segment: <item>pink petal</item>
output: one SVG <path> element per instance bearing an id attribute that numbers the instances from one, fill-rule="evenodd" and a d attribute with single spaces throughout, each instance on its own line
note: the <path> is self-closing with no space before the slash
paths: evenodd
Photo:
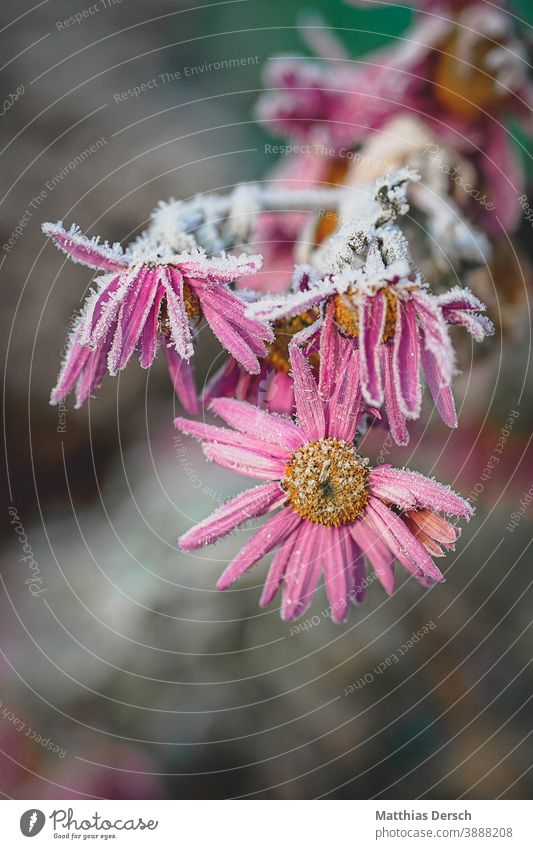
<path id="1" fill-rule="evenodd" d="M 421 388 L 419 376 L 419 333 L 414 305 L 411 301 L 404 302 L 399 300 L 397 322 L 393 345 L 393 365 L 395 382 L 400 388 L 399 400 L 401 409 L 405 417 L 415 419 L 419 417 L 421 405 Z"/>
<path id="2" fill-rule="evenodd" d="M 205 302 L 234 326 L 243 331 L 250 336 L 272 342 L 275 337 L 273 330 L 266 324 L 257 320 L 250 319 L 245 316 L 246 304 L 235 294 L 223 286 L 195 286 L 195 281 L 191 281 L 191 285 L 200 300 L 202 307 Z"/>
<path id="3" fill-rule="evenodd" d="M 82 235 L 81 230 L 74 225 L 68 231 L 63 227 L 61 222 L 55 223 L 46 223 L 42 225 L 43 232 L 72 260 L 93 268 L 111 271 L 125 270 L 128 266 L 123 257 L 123 252 L 119 245 L 111 246 L 107 243 L 99 243 L 97 238 L 90 239 Z"/>
<path id="4" fill-rule="evenodd" d="M 472 336 L 476 342 L 482 342 L 487 335 L 491 335 L 494 331 L 494 327 L 489 317 L 462 310 L 447 309 L 443 310 L 445 319 L 449 324 L 464 326 Z"/>
<path id="5" fill-rule="evenodd" d="M 346 528 L 339 528 L 332 527 L 327 535 L 328 539 L 328 545 L 323 554 L 325 588 L 331 608 L 331 616 L 334 621 L 341 622 L 346 619 L 349 605 L 348 594 L 352 581 L 351 574 L 354 556 L 353 546 Z"/>
<path id="6" fill-rule="evenodd" d="M 420 542 L 432 557 L 440 557 L 444 556 L 444 551 L 436 541 L 422 530 L 416 523 L 412 521 L 409 513 L 401 516 L 403 522 L 409 530 Z"/>
<path id="7" fill-rule="evenodd" d="M 212 515 L 195 526 L 182 536 L 179 541 L 180 547 L 185 550 L 190 550 L 213 543 L 250 519 L 262 515 L 268 511 L 275 502 L 280 500 L 280 496 L 285 497 L 278 484 L 272 483 L 255 487 L 234 498 L 216 510 Z"/>
<path id="8" fill-rule="evenodd" d="M 333 392 L 336 380 L 336 369 L 339 358 L 339 347 L 340 335 L 334 319 L 335 306 L 332 301 L 327 307 L 320 338 L 320 359 L 319 382 L 319 390 L 321 397 L 325 400 L 329 399 Z"/>
<path id="9" fill-rule="evenodd" d="M 112 278 L 109 282 L 105 282 L 103 288 L 88 301 L 84 310 L 85 326 L 83 343 L 94 347 L 100 343 L 107 334 L 111 325 L 115 321 L 123 296 L 127 291 L 128 275 L 121 275 Z M 99 278 L 97 282 L 102 283 L 108 279 L 107 275 Z"/>
<path id="10" fill-rule="evenodd" d="M 199 407 L 194 376 L 194 371 L 192 365 L 185 360 L 181 358 L 174 348 L 168 345 L 164 339 L 163 347 L 171 380 L 173 384 L 176 394 L 186 411 L 191 415 L 197 415 L 199 411 Z"/>
<path id="11" fill-rule="evenodd" d="M 390 481 L 378 482 L 373 476 L 372 470 L 369 477 L 369 484 L 371 493 L 378 498 L 389 502 L 403 509 L 415 508 L 417 503 L 416 499 L 409 489 L 400 485 L 399 483 Z"/>
<path id="12" fill-rule="evenodd" d="M 264 399 L 268 412 L 290 415 L 293 413 L 295 406 L 293 382 L 289 375 L 282 372 L 274 372 L 269 381 Z"/>
<path id="13" fill-rule="evenodd" d="M 56 386 L 52 389 L 50 404 L 55 405 L 61 403 L 74 387 L 91 353 L 90 349 L 79 344 L 79 339 L 82 329 L 79 324 L 70 338 Z"/>
<path id="14" fill-rule="evenodd" d="M 202 448 L 203 452 L 207 458 L 226 468 L 246 476 L 269 480 L 279 480 L 283 477 L 286 464 L 278 459 L 274 459 L 259 452 L 230 446 L 210 443 L 203 443 Z"/>
<path id="15" fill-rule="evenodd" d="M 184 284 L 183 277 L 177 269 L 164 267 L 160 271 L 160 279 L 165 291 L 168 316 L 171 332 L 170 336 L 178 354 L 182 359 L 189 360 L 193 355 L 194 351 L 192 334 L 184 300 Z"/>
<path id="16" fill-rule="evenodd" d="M 422 570 L 425 574 L 437 581 L 444 580 L 443 575 L 433 562 L 422 544 L 413 536 L 399 517 L 377 499 L 371 498 L 367 507 L 373 523 L 379 530 L 384 540 L 400 560 L 402 553 L 411 562 L 412 566 Z M 405 564 L 405 557 L 401 561 Z"/>
<path id="17" fill-rule="evenodd" d="M 125 297 L 120 310 L 119 320 L 121 344 L 116 356 L 109 364 L 111 373 L 124 368 L 134 351 L 146 322 L 155 297 L 158 286 L 156 272 L 151 270 L 142 272 L 139 276 L 139 285 L 132 285 Z"/>
<path id="18" fill-rule="evenodd" d="M 231 426 L 256 438 L 270 443 L 283 445 L 291 452 L 300 446 L 304 440 L 304 436 L 301 430 L 289 420 L 275 414 L 271 414 L 261 410 L 246 402 L 224 398 L 217 398 L 211 404 L 211 410 Z"/>
<path id="19" fill-rule="evenodd" d="M 321 528 L 309 522 L 303 522 L 298 531 L 296 540 L 292 551 L 290 565 L 285 573 L 281 616 L 285 621 L 289 621 L 300 615 L 309 607 L 320 576 L 321 559 L 322 553 L 318 540 Z"/>
<path id="20" fill-rule="evenodd" d="M 107 371 L 107 358 L 112 336 L 112 329 L 107 338 L 95 351 L 91 351 L 80 377 L 76 389 L 76 408 L 81 408 L 100 385 Z"/>
<path id="21" fill-rule="evenodd" d="M 418 314 L 422 322 L 424 330 L 423 338 L 423 348 L 433 354 L 436 369 L 439 376 L 439 382 L 441 386 L 449 386 L 454 372 L 455 359 L 454 352 L 449 336 L 447 327 L 437 302 L 432 296 L 422 293 L 414 293 L 412 297 Z"/>
<path id="22" fill-rule="evenodd" d="M 405 417 L 400 407 L 400 400 L 401 396 L 399 384 L 394 373 L 392 359 L 392 351 L 389 345 L 383 345 L 381 351 L 381 359 L 384 375 L 385 396 L 387 417 L 391 434 L 397 445 L 407 445 L 409 441 L 409 434 L 406 425 Z"/>
<path id="23" fill-rule="evenodd" d="M 379 292 L 371 297 L 365 297 L 360 308 L 360 331 L 361 377 L 363 394 L 368 404 L 379 408 L 383 402 L 383 389 L 380 364 L 380 351 L 385 323 L 387 303 L 383 294 Z"/>
<path id="24" fill-rule="evenodd" d="M 279 548 L 274 556 L 263 590 L 259 603 L 261 607 L 266 607 L 273 599 L 277 593 L 280 587 L 291 558 L 292 551 L 298 539 L 298 534 L 296 530 Z"/>
<path id="25" fill-rule="evenodd" d="M 222 397 L 231 397 L 235 394 L 241 373 L 241 369 L 237 362 L 233 357 L 229 357 L 226 362 L 209 380 L 203 392 L 202 399 L 204 406 L 209 407 L 213 400 Z"/>
<path id="26" fill-rule="evenodd" d="M 164 290 L 160 285 L 157 290 L 151 307 L 140 336 L 139 344 L 140 364 L 142 368 L 149 368 L 152 364 L 156 354 L 159 335 L 159 313 Z"/>
<path id="27" fill-rule="evenodd" d="M 328 435 L 347 442 L 352 442 L 355 436 L 356 429 L 361 415 L 362 400 L 360 384 L 359 354 L 349 343 L 345 348 L 344 356 L 339 363 L 336 378 L 336 387 L 328 403 Z"/>
<path id="28" fill-rule="evenodd" d="M 255 354 L 236 329 L 216 312 L 212 306 L 207 304 L 204 299 L 202 307 L 205 317 L 211 328 L 225 349 L 229 351 L 240 364 L 248 371 L 253 374 L 259 373 L 260 369 L 260 365 Z"/>
<path id="29" fill-rule="evenodd" d="M 357 603 L 361 603 L 365 600 L 368 582 L 366 566 L 365 560 L 363 552 L 353 539 L 352 546 L 352 568 L 353 576 L 352 580 L 351 599 Z"/>
<path id="30" fill-rule="evenodd" d="M 395 582 L 393 566 L 394 556 L 390 549 L 376 533 L 368 522 L 362 519 L 350 526 L 350 531 L 354 540 L 370 561 L 378 579 L 388 594 L 392 594 L 395 587 Z"/>
<path id="31" fill-rule="evenodd" d="M 449 515 L 454 515 L 469 518 L 473 513 L 473 509 L 469 503 L 455 493 L 448 487 L 433 480 L 417 472 L 387 467 L 379 467 L 372 470 L 372 477 L 373 481 L 393 484 L 397 484 L 410 490 L 418 505 L 433 510 L 439 510 Z"/>
<path id="32" fill-rule="evenodd" d="M 236 431 L 178 417 L 174 421 L 174 425 L 184 433 L 199 439 L 217 444 L 244 448 L 271 457 L 282 459 L 287 463 L 290 457 L 290 453 L 285 446 L 267 442 L 241 433 Z"/>
<path id="33" fill-rule="evenodd" d="M 301 522 L 300 516 L 289 508 L 285 508 L 275 515 L 268 519 L 266 523 L 255 533 L 229 565 L 217 583 L 217 589 L 222 590 L 226 589 L 260 559 L 279 544 L 283 543 L 295 530 Z"/>
<path id="34" fill-rule="evenodd" d="M 299 348 L 294 345 L 291 349 L 290 356 L 293 375 L 296 410 L 299 423 L 309 441 L 315 441 L 325 437 L 325 420 L 323 403 L 320 398 L 317 385 L 312 373 L 310 365 Z"/>
<path id="35" fill-rule="evenodd" d="M 440 371 L 437 365 L 435 355 L 423 345 L 421 354 L 422 356 L 422 365 L 426 381 L 436 407 L 444 423 L 452 428 L 456 428 L 458 425 L 457 415 L 452 391 L 450 387 L 442 385 Z"/>

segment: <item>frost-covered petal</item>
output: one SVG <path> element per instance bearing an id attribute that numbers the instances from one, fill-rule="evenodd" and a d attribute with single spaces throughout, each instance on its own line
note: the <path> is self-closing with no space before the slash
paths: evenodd
<path id="1" fill-rule="evenodd" d="M 281 318 L 290 317 L 300 314 L 325 301 L 332 295 L 336 294 L 337 284 L 331 281 L 319 281 L 315 286 L 305 290 L 295 292 L 285 296 L 278 295 L 264 298 L 252 303 L 247 306 L 246 313 L 249 317 L 269 321 L 274 321 Z"/>
<path id="2" fill-rule="evenodd" d="M 268 413 L 246 402 L 227 398 L 219 398 L 212 401 L 211 406 L 212 411 L 232 427 L 264 441 L 271 443 L 284 445 L 290 451 L 294 450 L 301 445 L 304 440 L 304 436 L 301 430 L 292 422 L 288 419 L 275 414 Z"/>
<path id="3" fill-rule="evenodd" d="M 400 406 L 405 417 L 415 419 L 419 417 L 421 405 L 421 387 L 419 375 L 419 351 L 420 347 L 419 334 L 415 309 L 411 301 L 398 301 L 397 323 L 393 346 L 393 365 L 395 381 L 400 390 L 399 396 Z"/>
<path id="4" fill-rule="evenodd" d="M 236 360 L 248 371 L 253 374 L 259 373 L 260 369 L 260 365 L 257 357 L 238 331 L 233 325 L 216 312 L 215 308 L 204 300 L 203 305 L 203 310 L 205 317 L 211 328 L 225 349 L 229 351 Z"/>
<path id="5" fill-rule="evenodd" d="M 443 580 L 442 574 L 433 562 L 424 547 L 396 514 L 377 499 L 371 498 L 367 507 L 373 523 L 380 532 L 386 543 L 399 559 L 403 555 L 401 562 L 405 563 L 406 557 L 416 569 L 420 569 L 428 576 L 437 581 Z"/>
<path id="6" fill-rule="evenodd" d="M 275 502 L 284 496 L 278 484 L 272 483 L 255 487 L 232 499 L 220 507 L 209 517 L 195 526 L 182 536 L 179 541 L 180 547 L 185 550 L 192 550 L 205 545 L 211 544 L 252 518 L 260 516 L 267 512 Z"/>
<path id="7" fill-rule="evenodd" d="M 311 368 L 302 351 L 298 347 L 292 346 L 290 354 L 291 363 L 294 381 L 294 391 L 297 415 L 300 426 L 309 441 L 317 440 L 325 436 L 325 422 L 324 407 L 319 395 L 317 384 L 313 376 Z"/>
<path id="8" fill-rule="evenodd" d="M 262 267 L 262 257 L 258 255 L 248 255 L 243 253 L 239 257 L 222 253 L 221 255 L 212 257 L 203 254 L 193 255 L 180 259 L 179 266 L 182 273 L 186 278 L 196 278 L 215 283 L 231 283 L 241 276 L 254 274 Z"/>
<path id="9" fill-rule="evenodd" d="M 446 514 L 470 518 L 473 513 L 473 509 L 467 501 L 455 493 L 451 488 L 414 471 L 394 468 L 386 466 L 373 469 L 371 474 L 372 478 L 376 483 L 395 484 L 410 491 L 419 506 L 434 510 L 439 510 Z"/>
<path id="10" fill-rule="evenodd" d="M 219 312 L 228 321 L 247 336 L 272 342 L 274 338 L 274 334 L 270 326 L 260 321 L 247 318 L 245 314 L 246 304 L 235 294 L 222 286 L 215 287 L 193 285 L 195 281 L 191 281 L 191 285 L 198 297 L 202 306 L 206 303 Z"/>
<path id="11" fill-rule="evenodd" d="M 119 312 L 118 322 L 120 326 L 120 347 L 119 351 L 114 351 L 108 362 L 110 373 L 123 369 L 134 352 L 154 301 L 158 286 L 156 271 L 151 270 L 147 271 L 143 270 L 139 275 L 138 282 L 134 282 L 125 297 Z"/>
<path id="12" fill-rule="evenodd" d="M 476 342 L 482 342 L 487 335 L 491 335 L 494 331 L 494 327 L 492 322 L 487 316 L 481 315 L 463 310 L 447 309 L 445 312 L 445 318 L 448 323 L 454 325 L 459 325 L 465 327 L 472 336 Z"/>
<path id="13" fill-rule="evenodd" d="M 379 473 L 375 475 L 372 469 L 369 476 L 369 487 L 372 494 L 378 498 L 391 503 L 403 509 L 413 508 L 417 506 L 417 500 L 409 488 L 403 485 L 398 481 L 386 479 L 382 479 Z"/>
<path id="14" fill-rule="evenodd" d="M 457 415 L 452 391 L 450 387 L 442 384 L 440 370 L 437 365 L 436 357 L 428 348 L 423 345 L 421 351 L 422 366 L 427 384 L 436 407 L 441 417 L 445 424 L 452 428 L 456 428 L 458 425 Z"/>
<path id="15" fill-rule="evenodd" d="M 394 591 L 395 585 L 394 570 L 393 566 L 394 560 L 394 555 L 386 544 L 378 535 L 369 522 L 365 522 L 364 518 L 360 521 L 353 524 L 350 528 L 350 532 L 353 538 L 370 562 L 374 571 L 383 587 L 389 595 Z"/>
<path id="16" fill-rule="evenodd" d="M 362 390 L 367 403 L 378 408 L 383 404 L 383 389 L 380 362 L 380 350 L 385 322 L 387 304 L 383 294 L 379 292 L 374 296 L 365 298 L 359 310 L 360 315 L 359 334 L 360 342 L 361 374 Z"/>
<path id="17" fill-rule="evenodd" d="M 181 358 L 188 361 L 193 355 L 194 351 L 192 334 L 184 300 L 184 280 L 180 272 L 174 268 L 162 268 L 159 272 L 160 281 L 165 291 L 168 319 L 171 331 L 170 338 Z"/>
<path id="18" fill-rule="evenodd" d="M 270 457 L 262 452 L 225 445 L 209 443 L 204 443 L 202 447 L 204 453 L 207 458 L 226 468 L 243 475 L 255 478 L 271 480 L 281 480 L 285 467 L 285 463 L 278 459 Z"/>
<path id="19" fill-rule="evenodd" d="M 298 527 L 301 523 L 300 517 L 289 508 L 285 508 L 270 518 L 251 538 L 245 545 L 241 551 L 231 562 L 217 583 L 217 590 L 225 590 L 237 579 L 260 559 L 277 546 L 285 541 Z"/>
<path id="20" fill-rule="evenodd" d="M 286 621 L 290 621 L 300 615 L 309 607 L 320 576 L 322 553 L 320 542 L 320 532 L 324 529 L 309 522 L 303 522 L 297 532 L 297 538 L 292 550 L 290 563 L 285 572 L 283 583 L 283 593 L 281 611 L 282 618 Z"/>
<path id="21" fill-rule="evenodd" d="M 336 368 L 339 358 L 339 347 L 341 338 L 334 319 L 335 309 L 333 301 L 327 308 L 320 337 L 320 358 L 319 381 L 319 390 L 321 397 L 325 400 L 330 398 L 334 389 L 337 375 Z"/>
<path id="22" fill-rule="evenodd" d="M 415 293 L 412 297 L 418 314 L 421 320 L 424 330 L 423 339 L 423 346 L 433 355 L 436 369 L 439 376 L 439 382 L 441 386 L 449 386 L 453 377 L 455 365 L 455 356 L 445 321 L 437 302 L 429 295 L 422 293 Z"/>
<path id="23" fill-rule="evenodd" d="M 75 224 L 67 231 L 60 222 L 52 223 L 48 222 L 42 225 L 42 230 L 45 235 L 52 239 L 55 245 L 60 249 L 72 260 L 90 267 L 110 271 L 119 271 L 127 268 L 127 263 L 124 258 L 123 250 L 119 244 L 110 245 L 106 242 L 101 244 L 97 237 L 87 238 Z"/>
<path id="24" fill-rule="evenodd" d="M 328 435 L 347 442 L 353 441 L 361 413 L 362 403 L 359 362 L 359 354 L 349 342 L 345 347 L 336 377 L 336 386 L 327 406 L 328 417 Z"/>
<path id="25" fill-rule="evenodd" d="M 407 445 L 409 441 L 409 434 L 406 425 L 405 417 L 400 406 L 400 389 L 398 380 L 393 368 L 393 354 L 390 346 L 384 345 L 381 349 L 381 359 L 384 377 L 384 389 L 387 418 L 391 434 L 397 445 Z"/>
<path id="26" fill-rule="evenodd" d="M 332 527 L 324 538 L 324 542 L 327 538 L 327 546 L 323 554 L 324 578 L 324 583 L 330 606 L 332 619 L 337 622 L 345 621 L 348 611 L 349 605 L 348 595 L 354 582 L 352 573 L 355 556 L 354 547 L 348 532 L 345 528 L 338 528 Z"/>
<path id="27" fill-rule="evenodd" d="M 298 534 L 295 530 L 282 545 L 281 544 L 272 561 L 259 603 L 261 607 L 267 606 L 273 599 L 277 593 L 281 585 L 287 569 L 290 566 L 292 551 L 298 539 Z"/>
<path id="28" fill-rule="evenodd" d="M 248 449 L 263 453 L 267 456 L 288 460 L 291 454 L 285 446 L 272 443 L 225 428 L 209 425 L 203 422 L 195 421 L 177 417 L 174 421 L 175 426 L 184 433 L 197 439 L 218 444 Z"/>
<path id="29" fill-rule="evenodd" d="M 91 353 L 89 349 L 79 344 L 79 340 L 81 333 L 81 328 L 78 326 L 73 332 L 69 341 L 61 369 L 56 385 L 52 391 L 50 402 L 53 406 L 61 403 L 74 387 Z"/>
<path id="30" fill-rule="evenodd" d="M 102 275 L 97 281 L 99 288 L 90 295 L 85 305 L 83 313 L 84 325 L 82 343 L 94 348 L 107 336 L 109 329 L 116 318 L 121 303 L 127 291 L 130 280 L 130 274 L 116 275 Z"/>
<path id="31" fill-rule="evenodd" d="M 159 313 L 162 299 L 164 295 L 164 289 L 160 285 L 157 290 L 140 336 L 139 343 L 139 354 L 140 364 L 142 368 L 149 368 L 152 364 L 156 354 L 159 340 Z"/>

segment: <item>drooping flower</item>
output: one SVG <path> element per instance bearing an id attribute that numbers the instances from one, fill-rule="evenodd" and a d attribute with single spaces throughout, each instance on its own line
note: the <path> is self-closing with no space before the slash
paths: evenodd
<path id="1" fill-rule="evenodd" d="M 115 375 L 126 366 L 133 354 L 137 354 L 143 369 L 151 366 L 159 345 L 163 348 L 176 392 L 186 411 L 195 414 L 199 410 L 191 363 L 194 350 L 194 326 L 203 316 L 221 343 L 248 372 L 257 373 L 260 368 L 258 357 L 266 353 L 265 341 L 272 341 L 273 335 L 269 327 L 260 321 L 247 318 L 243 301 L 226 285 L 241 275 L 253 274 L 261 265 L 261 257 L 246 255 L 209 257 L 202 251 L 174 253 L 144 237 L 124 252 L 119 245 L 110 246 L 84 237 L 76 227 L 66 230 L 59 224 L 43 224 L 43 231 L 73 260 L 104 272 L 75 322 L 64 363 L 51 399 L 52 403 L 60 403 L 76 386 L 76 407 L 83 405 L 101 382 L 106 372 Z"/>
<path id="2" fill-rule="evenodd" d="M 429 554 L 441 554 L 441 546 L 452 548 L 459 532 L 437 513 L 470 518 L 472 507 L 448 488 L 420 474 L 387 466 L 373 468 L 358 453 L 354 440 L 362 405 L 358 351 L 345 338 L 331 335 L 321 351 L 320 378 L 318 384 L 300 348 L 291 347 L 297 421 L 260 410 L 242 401 L 219 398 L 212 403 L 212 410 L 234 429 L 223 428 L 179 418 L 174 423 L 185 433 L 202 440 L 205 457 L 241 475 L 268 481 L 234 498 L 180 538 L 180 546 L 189 551 L 214 542 L 253 518 L 274 512 L 229 565 L 216 586 L 223 591 L 265 555 L 277 548 L 259 604 L 268 605 L 283 583 L 282 618 L 290 621 L 308 608 L 322 571 L 334 621 L 345 620 L 350 601 L 361 601 L 368 582 L 366 560 L 370 561 L 380 582 L 389 594 L 394 588 L 393 560 L 397 560 L 418 580 L 425 584 L 444 579 Z"/>
<path id="3" fill-rule="evenodd" d="M 388 265 L 384 263 L 379 251 L 368 252 L 366 263 L 357 268 L 345 266 L 340 272 L 327 275 L 321 280 L 311 281 L 308 289 L 285 296 L 267 297 L 248 306 L 248 314 L 266 320 L 275 321 L 319 307 L 335 331 L 352 341 L 360 356 L 360 376 L 363 398 L 370 407 L 380 408 L 385 403 L 391 433 L 397 444 L 408 444 L 406 420 L 419 418 L 421 403 L 420 367 L 421 368 L 440 416 L 449 427 L 457 427 L 457 419 L 451 387 L 452 378 L 455 372 L 455 356 L 448 330 L 448 325 L 463 325 L 478 342 L 492 331 L 492 323 L 483 313 L 484 306 L 469 290 L 456 287 L 441 295 L 433 295 L 418 273 L 411 272 L 407 254 L 402 256 L 402 235 L 391 228 L 381 234 L 380 252 L 387 238 L 392 245 L 393 261 Z"/>

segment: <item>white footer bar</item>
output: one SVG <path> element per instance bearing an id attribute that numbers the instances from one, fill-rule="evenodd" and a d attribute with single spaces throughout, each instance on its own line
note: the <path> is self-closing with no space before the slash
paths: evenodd
<path id="1" fill-rule="evenodd" d="M 128 847 L 231 847 L 237 849 L 283 849 L 287 847 L 327 847 L 334 843 L 345 849 L 366 849 L 371 846 L 422 849 L 469 847 L 479 849 L 490 846 L 494 849 L 529 849 L 533 846 L 533 827 L 530 820 L 530 803 L 526 801 L 361 801 L 357 800 L 291 801 L 266 800 L 192 801 L 10 801 L 0 803 L 2 846 L 35 848 L 76 844 L 81 845 Z"/>

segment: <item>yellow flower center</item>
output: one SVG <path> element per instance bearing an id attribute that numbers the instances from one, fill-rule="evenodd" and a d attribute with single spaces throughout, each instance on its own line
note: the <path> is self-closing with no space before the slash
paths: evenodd
<path id="1" fill-rule="evenodd" d="M 358 338 L 359 334 L 359 310 L 354 295 L 348 292 L 345 294 L 336 296 L 334 301 L 335 305 L 335 320 L 340 329 L 348 336 L 352 338 Z M 387 342 L 393 337 L 396 325 L 398 308 L 397 301 L 397 296 L 389 286 L 381 291 L 386 298 L 387 302 L 386 315 L 382 339 L 383 342 Z"/>
<path id="2" fill-rule="evenodd" d="M 276 371 L 288 374 L 290 370 L 289 345 L 294 335 L 310 325 L 316 320 L 318 313 L 317 309 L 313 309 L 296 316 L 280 319 L 274 323 L 275 340 L 268 346 L 268 352 L 265 358 L 273 367 Z M 318 357 L 318 354 L 312 354 L 309 361 L 314 365 Z"/>
<path id="3" fill-rule="evenodd" d="M 317 441 L 305 444 L 293 453 L 286 467 L 281 485 L 286 493 L 291 507 L 303 517 L 314 523 L 329 526 L 337 526 L 353 522 L 362 515 L 370 496 L 367 485 L 369 473 L 366 465 L 367 461 L 361 458 L 353 445 L 332 437 L 328 437 Z"/>

